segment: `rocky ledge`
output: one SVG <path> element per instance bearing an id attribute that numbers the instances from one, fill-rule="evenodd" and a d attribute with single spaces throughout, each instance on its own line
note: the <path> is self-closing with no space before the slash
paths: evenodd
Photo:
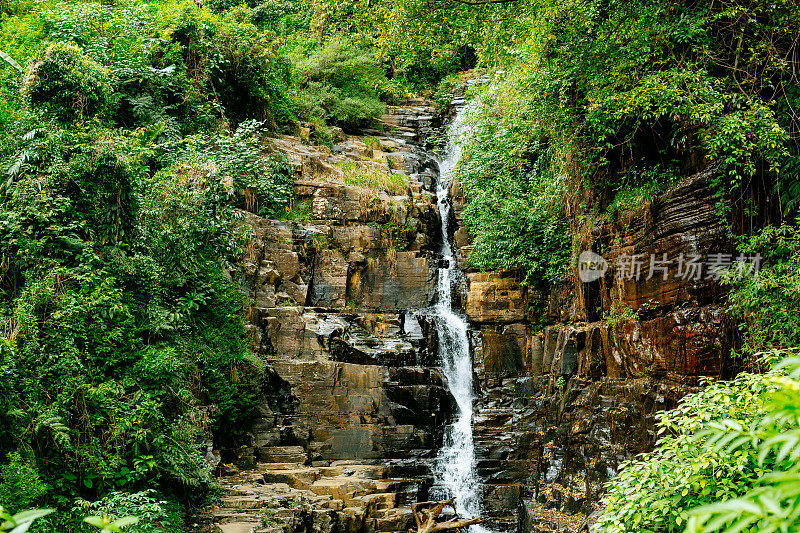
<path id="1" fill-rule="evenodd" d="M 418 98 L 404 106 L 388 107 L 380 128 L 359 135 L 341 135 L 333 148 L 308 145 L 307 135 L 269 139 L 270 151 L 284 154 L 296 177 L 289 220 L 269 220 L 256 215 L 257 209 L 242 214 L 251 236 L 240 268 L 253 304 L 247 309 L 248 329 L 255 350 L 266 364 L 256 415 L 239 435 L 216 435 L 227 475 L 221 478 L 227 492 L 214 514 L 213 527 L 226 533 L 258 531 L 371 532 L 408 531 L 411 503 L 432 484 L 431 462 L 441 442 L 443 429 L 453 407 L 438 367 L 434 329 L 422 312 L 435 298 L 440 226 L 435 194 L 438 165 L 421 145 L 441 121 L 430 103 Z"/>
<path id="2" fill-rule="evenodd" d="M 220 477 L 220 481 L 226 492 L 214 514 L 217 531 L 223 533 L 285 533 L 289 531 L 300 533 L 342 533 L 406 531 L 411 515 L 407 505 L 417 499 L 418 487 L 415 479 L 403 477 L 401 471 L 390 466 L 341 461 L 335 461 L 328 466 L 318 467 L 307 466 L 303 463 L 277 463 L 259 464 L 248 471 Z"/>

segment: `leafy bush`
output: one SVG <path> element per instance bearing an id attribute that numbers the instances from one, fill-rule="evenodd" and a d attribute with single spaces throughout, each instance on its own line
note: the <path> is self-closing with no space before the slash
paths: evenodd
<path id="1" fill-rule="evenodd" d="M 217 96 L 229 119 L 235 123 L 249 118 L 269 122 L 272 126 L 285 125 L 293 121 L 294 117 L 293 103 L 290 98 L 289 90 L 291 70 L 287 59 L 279 54 L 276 43 L 249 21 L 237 16 L 237 11 L 233 10 L 216 16 L 190 2 L 184 2 L 170 30 L 173 42 L 181 46 L 186 69 L 195 68 L 195 73 L 188 72 L 195 80 L 194 90 L 213 92 Z M 190 64 L 200 58 L 204 59 L 194 67 Z"/>
<path id="2" fill-rule="evenodd" d="M 90 60 L 102 66 L 107 82 L 89 89 L 102 91 L 108 98 L 108 119 L 123 127 L 160 125 L 163 136 L 175 141 L 184 134 L 250 119 L 266 121 L 273 127 L 290 124 L 294 119 L 294 104 L 290 96 L 291 70 L 288 60 L 279 53 L 276 41 L 236 11 L 216 14 L 189 1 L 146 5 L 136 0 L 126 0 L 111 6 L 91 2 L 85 3 L 63 2 L 38 9 L 26 17 L 38 40 L 60 41 L 54 45 L 59 48 L 79 46 Z M 14 24 L 5 24 L 6 32 L 12 40 L 22 25 L 15 19 Z M 51 105 L 54 110 L 73 103 L 66 101 Z M 0 31 L 0 44 L 5 40 Z"/>
<path id="3" fill-rule="evenodd" d="M 219 135 L 209 139 L 196 138 L 191 142 L 183 162 L 178 166 L 184 171 L 196 173 L 207 173 L 208 177 L 218 181 L 225 189 L 225 193 L 233 196 L 235 205 L 266 217 L 274 217 L 285 210 L 293 191 L 293 179 L 288 165 L 283 157 L 278 155 L 269 159 L 262 144 L 266 129 L 264 123 L 250 120 L 241 123 L 232 135 Z"/>
<path id="4" fill-rule="evenodd" d="M 800 305 L 800 230 L 795 226 L 785 224 L 780 227 L 768 226 L 751 237 L 742 239 L 740 251 L 746 255 L 764 254 L 760 271 L 757 276 L 737 276 L 734 270 L 722 281 L 731 286 L 730 305 L 732 315 L 741 320 L 741 328 L 746 341 L 745 348 L 750 353 L 767 349 L 800 346 L 800 315 L 796 312 Z"/>
<path id="5" fill-rule="evenodd" d="M 40 479 L 39 474 L 34 465 L 24 460 L 18 452 L 13 452 L 8 455 L 8 462 L 0 467 L 0 502 L 7 510 L 20 512 L 38 501 L 47 491 L 49 487 Z"/>
<path id="6" fill-rule="evenodd" d="M 462 153 L 455 171 L 455 176 L 465 195 L 464 221 L 474 239 L 474 249 L 468 258 L 469 264 L 484 270 L 521 268 L 536 282 L 557 282 L 562 278 L 569 252 L 568 229 L 558 203 L 558 180 L 552 177 L 558 170 L 548 147 L 536 138 L 537 128 L 535 123 L 518 123 L 517 118 L 500 111 L 508 104 L 490 92 L 475 101 L 461 123 L 456 123 L 454 131 Z"/>
<path id="7" fill-rule="evenodd" d="M 755 471 L 756 479 L 739 487 L 744 493 L 741 497 L 711 504 L 692 510 L 686 533 L 710 533 L 718 531 L 793 531 L 800 528 L 800 516 L 797 511 L 800 506 L 800 492 L 798 485 L 800 478 L 800 424 L 797 413 L 800 400 L 800 360 L 795 349 L 785 354 L 775 367 L 775 374 L 771 376 L 774 389 L 762 395 L 764 414 L 742 422 L 726 420 L 709 423 L 707 429 L 697 434 L 703 438 L 705 451 L 724 449 L 727 455 L 737 457 L 745 456 L 758 465 Z"/>
<path id="8" fill-rule="evenodd" d="M 732 381 L 708 381 L 700 392 L 687 396 L 676 409 L 660 414 L 657 426 L 661 437 L 655 450 L 621 465 L 621 472 L 607 486 L 608 493 L 603 500 L 604 508 L 595 531 L 614 532 L 652 532 L 683 531 L 689 519 L 689 512 L 699 505 L 718 501 L 742 495 L 757 476 L 758 465 L 754 454 L 729 454 L 723 449 L 705 449 L 699 445 L 699 433 L 710 423 L 741 423 L 752 421 L 764 414 L 761 393 L 774 389 L 769 377 L 742 373 Z"/>
<path id="9" fill-rule="evenodd" d="M 0 530 L 5 531 L 11 531 L 23 533 L 28 530 L 33 522 L 52 513 L 52 509 L 42 509 L 22 511 L 13 515 L 4 510 L 0 505 Z"/>
<path id="10" fill-rule="evenodd" d="M 253 23 L 261 29 L 265 29 L 276 32 L 281 35 L 289 35 L 300 34 L 309 28 L 313 10 L 288 0 L 263 0 L 252 7 L 250 15 Z"/>
<path id="11" fill-rule="evenodd" d="M 343 37 L 337 37 L 330 40 L 323 46 L 313 51 L 309 58 L 298 66 L 297 81 L 299 90 L 298 99 L 303 115 L 308 119 L 320 118 L 347 128 L 353 128 L 365 125 L 383 112 L 384 107 L 378 98 L 378 89 L 386 80 L 385 74 L 375 58 Z"/>
<path id="12" fill-rule="evenodd" d="M 133 533 L 152 533 L 156 532 L 177 533 L 183 531 L 180 509 L 174 503 L 169 501 L 152 489 L 148 489 L 140 492 L 130 493 L 114 491 L 108 494 L 96 502 L 83 502 L 79 504 L 79 510 L 83 513 L 89 513 L 93 515 L 107 516 L 112 520 L 130 516 L 138 517 L 138 522 L 128 527 L 126 531 Z"/>
<path id="13" fill-rule="evenodd" d="M 0 449 L 28 449 L 41 477 L 48 481 L 47 499 L 63 511 L 46 518 L 52 530 L 65 530 L 79 517 L 65 513 L 76 497 L 93 500 L 113 490 L 135 492 L 154 486 L 184 499 L 202 498 L 211 476 L 202 451 L 211 430 L 230 436 L 251 411 L 258 366 L 249 355 L 241 311 L 244 299 L 228 272 L 244 238 L 235 214 L 232 194 L 212 167 L 234 173 L 258 153 L 248 134 L 238 138 L 250 152 L 242 160 L 228 136 L 221 136 L 219 165 L 196 168 L 186 163 L 160 168 L 161 154 L 169 153 L 172 160 L 188 162 L 197 155 L 192 142 L 158 141 L 160 128 L 153 126 L 128 130 L 91 123 L 56 129 L 21 123 L 3 165 L 13 178 L 6 182 L 0 215 L 0 291 L 0 321 L 4 324 L 0 354 L 0 407 L 8 416 L 0 417 Z M 212 146 L 214 137 L 209 135 L 204 146 Z"/>
<path id="14" fill-rule="evenodd" d="M 26 69 L 21 88 L 24 97 L 33 107 L 42 109 L 62 122 L 94 116 L 105 106 L 111 90 L 107 71 L 90 59 L 86 55 L 79 47 L 73 44 L 60 42 L 52 44 L 46 48 L 40 57 Z"/>
<path id="15" fill-rule="evenodd" d="M 449 5 L 419 1 L 386 3 L 379 7 L 361 0 L 320 0 L 317 4 L 325 15 L 331 33 L 349 34 L 373 44 L 382 61 L 386 63 L 390 78 L 416 91 L 433 88 L 444 76 L 475 68 L 482 39 L 498 41 L 486 46 L 486 62 L 495 61 L 495 56 L 504 53 L 508 43 L 497 37 L 527 34 L 516 21 L 528 21 L 528 12 L 534 9 L 529 2 L 459 2 Z"/>
<path id="16" fill-rule="evenodd" d="M 800 384 L 800 361 L 795 350 L 770 352 L 764 357 L 767 363 L 778 361 L 772 372 L 765 374 L 740 373 L 732 382 L 709 381 L 700 392 L 685 397 L 678 408 L 661 414 L 657 426 L 661 438 L 656 449 L 624 464 L 621 473 L 609 483 L 602 514 L 594 530 L 606 532 L 652 532 L 685 531 L 710 533 L 716 531 L 794 531 L 800 522 L 794 511 L 800 503 L 800 493 L 796 490 L 800 453 L 797 409 Z"/>

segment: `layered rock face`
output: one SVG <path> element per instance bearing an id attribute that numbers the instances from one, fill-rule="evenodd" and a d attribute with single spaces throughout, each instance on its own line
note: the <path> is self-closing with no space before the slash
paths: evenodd
<path id="1" fill-rule="evenodd" d="M 659 410 L 673 407 L 686 392 L 694 390 L 698 376 L 723 374 L 736 333 L 724 312 L 724 293 L 714 275 L 679 276 L 677 258 L 695 256 L 708 268 L 708 257 L 734 252 L 719 219 L 706 173 L 690 177 L 649 204 L 626 211 L 615 221 L 603 220 L 594 225 L 585 241 L 585 247 L 608 260 L 608 270 L 596 280 L 583 283 L 574 269 L 563 287 L 549 295 L 546 320 L 557 325 L 534 329 L 541 318 L 532 316 L 530 302 L 541 301 L 540 295 L 529 293 L 518 272 L 470 272 L 465 308 L 474 328 L 475 367 L 481 388 L 475 424 L 478 470 L 487 482 L 485 497 L 487 514 L 503 528 L 534 531 L 570 530 L 595 509 L 604 483 L 615 473 L 620 462 L 652 447 L 654 414 Z M 638 278 L 623 270 L 635 254 L 641 254 L 642 274 Z M 667 269 L 649 277 L 649 258 L 676 260 L 670 265 L 655 263 Z M 468 240 L 461 251 L 469 253 Z"/>
<path id="2" fill-rule="evenodd" d="M 386 129 L 342 138 L 333 149 L 311 146 L 294 137 L 272 138 L 273 150 L 285 153 L 297 177 L 292 212 L 301 214 L 295 220 L 275 221 L 244 212 L 251 237 L 242 267 L 252 305 L 247 309 L 252 345 L 267 363 L 256 417 L 245 430 L 248 436 L 223 458 L 237 463 L 244 473 L 228 469 L 222 480 L 229 488 L 216 517 L 222 532 L 256 531 L 343 532 L 406 531 L 410 526 L 409 503 L 426 499 L 433 480 L 431 466 L 454 408 L 441 372 L 435 326 L 424 311 L 435 299 L 441 228 L 435 195 L 438 165 L 423 149 L 424 139 L 441 121 L 425 101 L 388 109 L 383 121 Z M 712 274 L 680 275 L 686 258 L 732 254 L 706 174 L 693 175 L 656 199 L 585 228 L 582 246 L 607 261 L 604 272 L 584 283 L 575 269 L 545 300 L 524 283 L 520 272 L 466 272 L 463 294 L 456 296 L 469 320 L 476 386 L 474 429 L 478 472 L 484 483 L 484 516 L 495 531 L 574 531 L 595 508 L 605 483 L 621 462 L 653 447 L 655 412 L 674 406 L 684 394 L 695 389 L 699 376 L 724 374 L 735 333 L 724 313 L 724 292 Z M 454 246 L 461 260 L 469 256 L 470 238 L 460 219 L 464 201 L 456 183 L 450 185 L 455 218 L 450 225 Z M 661 259 L 660 269 L 650 273 L 650 259 Z M 402 183 L 385 181 L 395 173 L 403 174 Z"/>
<path id="3" fill-rule="evenodd" d="M 284 153 L 296 177 L 291 211 L 295 220 L 267 220 L 248 211 L 242 215 L 251 236 L 241 268 L 252 303 L 248 310 L 249 333 L 255 349 L 267 363 L 257 415 L 246 430 L 248 436 L 222 459 L 235 462 L 245 475 L 228 469 L 223 480 L 230 488 L 216 515 L 221 531 L 263 531 L 287 527 L 294 531 L 337 532 L 406 531 L 409 526 L 409 503 L 425 496 L 432 481 L 430 463 L 441 443 L 443 429 L 452 410 L 451 398 L 436 367 L 435 329 L 418 310 L 428 307 L 435 295 L 440 223 L 435 195 L 437 164 L 419 145 L 438 123 L 432 106 L 422 99 L 405 106 L 388 108 L 383 120 L 385 131 L 370 131 L 360 136 L 343 136 L 333 148 L 311 146 L 292 136 L 270 139 L 271 151 Z"/>

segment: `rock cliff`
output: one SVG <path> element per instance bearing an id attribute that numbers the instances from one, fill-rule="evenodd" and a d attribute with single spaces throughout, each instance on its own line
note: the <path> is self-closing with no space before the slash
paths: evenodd
<path id="1" fill-rule="evenodd" d="M 480 474 L 487 480 L 485 499 L 487 512 L 502 529 L 525 529 L 533 531 L 572 530 L 577 517 L 592 514 L 605 483 L 621 462 L 653 447 L 655 412 L 673 407 L 684 394 L 695 389 L 699 376 L 719 376 L 728 371 L 728 356 L 737 336 L 724 311 L 724 292 L 712 274 L 680 276 L 677 258 L 694 256 L 704 259 L 734 252 L 719 219 L 708 173 L 693 175 L 649 203 L 626 211 L 615 219 L 601 218 L 587 231 L 583 249 L 606 258 L 608 270 L 595 281 L 582 282 L 575 266 L 559 288 L 548 295 L 545 317 L 533 315 L 541 296 L 522 284 L 519 272 L 469 272 L 465 309 L 474 327 L 475 368 L 482 389 L 475 422 Z M 619 260 L 637 256 L 643 261 L 641 276 L 621 271 Z M 666 268 L 650 278 L 648 260 L 665 258 L 674 260 Z M 462 254 L 467 256 L 469 243 L 464 240 Z"/>
<path id="2" fill-rule="evenodd" d="M 441 227 L 435 194 L 439 166 L 424 144 L 443 119 L 421 98 L 401 107 L 388 107 L 382 129 L 340 138 L 332 150 L 292 137 L 273 138 L 271 149 L 285 154 L 296 176 L 292 211 L 296 220 L 267 220 L 247 211 L 242 216 L 251 236 L 241 268 L 253 304 L 246 310 L 253 347 L 267 362 L 257 414 L 224 456 L 223 482 L 229 490 L 215 516 L 221 531 L 405 532 L 410 526 L 409 503 L 426 498 L 435 478 L 431 466 L 455 406 L 441 373 L 436 330 L 425 310 L 435 299 Z M 467 272 L 460 300 L 469 322 L 477 388 L 474 427 L 478 472 L 484 483 L 484 511 L 489 527 L 499 531 L 574 531 L 595 508 L 603 486 L 621 462 L 653 446 L 655 412 L 670 407 L 698 385 L 698 377 L 729 372 L 727 355 L 736 342 L 735 332 L 724 311 L 724 292 L 713 275 L 681 275 L 677 258 L 733 253 L 726 231 L 719 223 L 708 172 L 695 174 L 648 203 L 596 221 L 580 231 L 582 248 L 606 259 L 606 270 L 585 284 L 573 269 L 557 289 L 544 296 L 525 284 L 520 272 Z M 471 239 L 461 223 L 462 195 L 456 182 L 449 189 L 454 208 L 453 242 L 460 258 L 468 257 Z M 673 259 L 666 268 L 638 276 L 620 272 L 620 258 Z"/>
<path id="3" fill-rule="evenodd" d="M 285 530 L 331 532 L 407 531 L 411 516 L 407 505 L 426 496 L 432 482 L 431 465 L 453 404 L 437 366 L 435 330 L 418 310 L 428 307 L 435 295 L 440 223 L 434 192 L 439 167 L 422 145 L 440 121 L 429 102 L 419 99 L 400 107 L 389 107 L 382 120 L 384 129 L 353 136 L 342 135 L 332 150 L 289 136 L 270 139 L 270 151 L 284 154 L 296 178 L 289 220 L 267 220 L 251 212 L 242 213 L 250 238 L 240 267 L 252 305 L 246 310 L 253 347 L 267 363 L 256 416 L 223 456 L 223 482 L 229 489 L 214 517 L 222 532 Z"/>

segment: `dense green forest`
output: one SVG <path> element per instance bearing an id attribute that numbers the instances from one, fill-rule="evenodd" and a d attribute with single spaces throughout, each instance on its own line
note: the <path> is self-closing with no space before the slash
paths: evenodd
<path id="1" fill-rule="evenodd" d="M 457 175 L 467 202 L 463 219 L 476 245 L 469 263 L 479 270 L 522 268 L 530 285 L 544 292 L 563 280 L 591 223 L 647 201 L 688 175 L 712 167 L 720 214 L 742 251 L 765 254 L 758 278 L 728 279 L 731 312 L 742 322 L 741 373 L 732 381 L 715 381 L 660 418 L 658 448 L 626 466 L 608 488 L 599 531 L 795 531 L 800 525 L 800 235 L 797 225 L 800 203 L 800 10 L 795 0 L 322 0 L 92 1 L 0 0 L 0 504 L 11 513 L 30 508 L 55 508 L 32 531 L 83 531 L 85 514 L 139 515 L 143 520 L 129 531 L 183 531 L 185 512 L 208 504 L 216 495 L 203 440 L 211 429 L 235 439 L 240 423 L 252 414 L 252 395 L 265 363 L 249 349 L 242 316 L 244 301 L 233 267 L 248 236 L 239 216 L 244 190 L 255 191 L 264 217 L 291 218 L 292 177 L 283 158 L 265 151 L 263 137 L 309 127 L 312 143 L 332 145 L 337 127 L 354 132 L 409 95 L 428 94 L 445 106 L 452 88 L 479 72 L 495 81 L 474 89 Z M 747 197 L 752 188 L 766 191 L 767 204 Z"/>

